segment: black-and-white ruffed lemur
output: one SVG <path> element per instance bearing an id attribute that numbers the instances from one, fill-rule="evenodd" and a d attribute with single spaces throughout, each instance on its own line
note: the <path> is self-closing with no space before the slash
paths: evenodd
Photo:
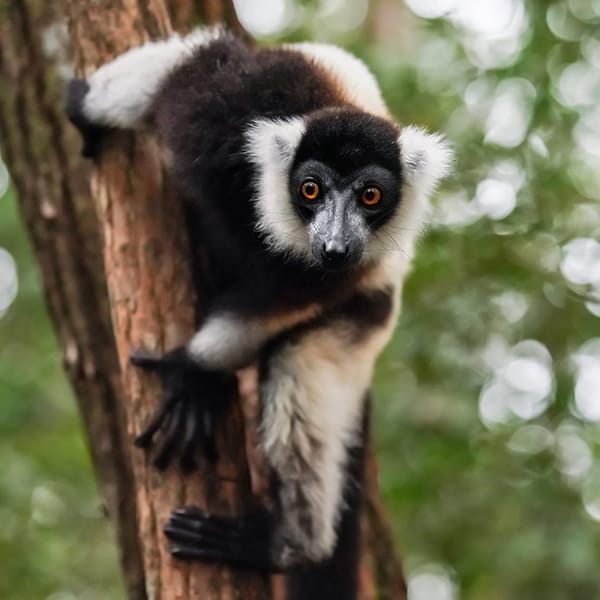
<path id="1" fill-rule="evenodd" d="M 171 458 L 175 440 L 184 459 L 192 454 L 197 440 L 212 434 L 213 415 L 220 410 L 219 383 L 236 370 L 255 361 L 259 362 L 261 407 L 260 443 L 274 479 L 274 510 L 239 518 L 211 515 L 197 508 L 177 508 L 165 528 L 173 556 L 288 573 L 289 598 L 355 598 L 358 549 L 358 516 L 366 398 L 376 358 L 389 339 L 399 313 L 399 295 L 432 192 L 449 167 L 452 152 L 442 138 L 414 126 L 400 127 L 391 119 L 373 75 L 362 62 L 338 47 L 317 43 L 288 44 L 272 48 L 255 47 L 222 30 L 201 28 L 185 36 L 177 35 L 130 50 L 85 79 L 70 82 L 67 112 L 84 137 L 84 154 L 95 155 L 105 129 L 152 127 L 164 148 L 175 186 L 191 210 L 196 242 L 207 248 L 214 295 L 198 330 L 188 344 L 159 357 L 134 353 L 133 362 L 162 376 L 164 400 L 155 417 L 137 441 L 147 447 L 161 427 L 167 437 L 158 462 L 163 465 Z"/>

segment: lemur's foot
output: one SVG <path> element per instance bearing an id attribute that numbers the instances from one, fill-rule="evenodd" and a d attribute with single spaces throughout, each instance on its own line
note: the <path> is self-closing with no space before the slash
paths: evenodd
<path id="1" fill-rule="evenodd" d="M 181 468 L 187 472 L 195 467 L 195 456 L 198 446 L 202 448 L 207 459 L 213 462 L 217 459 L 215 432 L 216 425 L 226 410 L 230 400 L 234 397 L 236 386 L 235 376 L 225 373 L 209 371 L 200 368 L 188 357 L 184 348 L 179 348 L 160 356 L 139 352 L 134 353 L 129 357 L 132 364 L 156 374 L 161 380 L 163 388 L 162 400 L 154 415 L 144 430 L 135 440 L 135 445 L 142 448 L 150 448 L 158 431 L 163 430 L 162 441 L 153 460 L 154 465 L 161 470 L 167 467 L 174 457 L 178 455 Z"/>
<path id="2" fill-rule="evenodd" d="M 169 521 L 164 528 L 164 532 L 171 542 L 171 555 L 182 560 L 198 560 L 224 563 L 232 566 L 272 572 L 280 570 L 273 563 L 270 554 L 273 527 L 272 516 L 264 509 L 240 518 L 236 518 L 214 515 L 195 507 L 185 507 L 173 510 Z"/>
<path id="3" fill-rule="evenodd" d="M 68 83 L 66 109 L 69 119 L 79 131 L 83 140 L 82 156 L 89 158 L 95 158 L 99 153 L 102 141 L 110 129 L 106 127 L 93 123 L 86 115 L 84 111 L 84 101 L 90 87 L 87 81 L 83 79 L 73 79 Z"/>

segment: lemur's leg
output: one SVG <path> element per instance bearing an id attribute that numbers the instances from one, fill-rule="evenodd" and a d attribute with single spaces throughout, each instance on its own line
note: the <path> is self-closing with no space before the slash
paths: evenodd
<path id="1" fill-rule="evenodd" d="M 230 520 L 231 533 L 215 535 L 213 519 L 222 519 L 205 514 L 180 512 L 168 527 L 167 534 L 173 542 L 173 552 L 180 558 L 206 558 L 219 554 L 219 560 L 257 566 L 257 539 L 268 540 L 269 552 L 260 554 L 265 560 L 263 568 L 289 569 L 297 565 L 320 563 L 332 556 L 343 506 L 344 487 L 351 454 L 361 443 L 361 418 L 363 414 L 365 393 L 369 386 L 374 360 L 390 336 L 395 304 L 391 290 L 383 290 L 366 294 L 359 294 L 337 311 L 335 317 L 319 319 L 272 348 L 263 364 L 261 391 L 262 406 L 261 439 L 264 452 L 275 478 L 277 505 L 271 521 L 262 519 L 259 537 L 251 527 L 252 520 Z"/>
<path id="2" fill-rule="evenodd" d="M 279 522 L 274 533 L 272 553 L 276 561 L 286 566 L 307 563 L 319 563 L 331 556 L 334 548 L 341 511 L 350 452 L 361 445 L 361 421 L 364 410 L 364 398 L 370 383 L 374 361 L 380 349 L 376 334 L 367 334 L 365 339 L 359 339 L 352 323 L 341 320 L 326 327 L 307 331 L 297 340 L 290 340 L 272 354 L 267 363 L 261 388 L 263 416 L 261 426 L 262 446 L 268 463 L 274 473 L 277 490 Z"/>
<path id="3" fill-rule="evenodd" d="M 335 549 L 328 559 L 317 564 L 303 564 L 287 569 L 273 559 L 273 540 L 277 525 L 277 517 L 263 509 L 241 518 L 221 517 L 193 507 L 176 509 L 165 527 L 165 533 L 172 541 L 171 552 L 175 557 L 184 560 L 197 560 L 222 562 L 241 567 L 272 571 L 286 571 L 287 600 L 305 600 L 312 597 L 321 600 L 355 600 L 358 585 L 357 577 L 360 554 L 360 511 L 363 494 L 365 456 L 368 439 L 368 424 L 369 410 L 367 405 L 364 412 L 360 436 L 361 444 L 350 450 L 343 499 Z"/>
<path id="4" fill-rule="evenodd" d="M 169 74 L 179 65 L 185 62 L 197 49 L 207 45 L 224 33 L 219 28 L 199 28 L 185 36 L 174 34 L 166 40 L 150 42 L 130 50 L 98 69 L 87 80 L 75 79 L 69 83 L 67 99 L 67 112 L 70 119 L 80 131 L 84 139 L 83 156 L 92 156 L 97 152 L 100 139 L 104 131 L 111 128 L 134 129 L 141 126 L 151 107 L 153 101 Z"/>
<path id="5" fill-rule="evenodd" d="M 301 565 L 289 570 L 286 576 L 286 600 L 304 600 L 308 598 L 318 598 L 324 600 L 353 600 L 357 599 L 359 565 L 360 559 L 360 519 L 362 502 L 364 495 L 365 458 L 368 445 L 370 406 L 366 401 L 362 422 L 361 445 L 350 450 L 340 520 L 337 530 L 337 541 L 332 556 L 319 564 Z"/>

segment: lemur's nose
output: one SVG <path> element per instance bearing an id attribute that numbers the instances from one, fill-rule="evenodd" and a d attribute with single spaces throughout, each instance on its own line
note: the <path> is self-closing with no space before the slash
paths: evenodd
<path id="1" fill-rule="evenodd" d="M 326 263 L 330 263 L 332 264 L 344 261 L 348 255 L 349 251 L 348 244 L 343 241 L 335 239 L 331 239 L 323 244 L 322 253 L 324 259 Z"/>

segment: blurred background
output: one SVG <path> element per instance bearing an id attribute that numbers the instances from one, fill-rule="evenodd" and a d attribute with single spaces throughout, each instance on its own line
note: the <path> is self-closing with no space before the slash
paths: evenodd
<path id="1" fill-rule="evenodd" d="M 591 600 L 600 597 L 600 59 L 600 0 L 469 0 L 235 0 L 240 20 L 252 35 L 268 41 L 310 39 L 339 43 L 362 57 L 375 72 L 392 111 L 401 123 L 417 123 L 445 133 L 457 152 L 455 172 L 436 199 L 431 224 L 405 288 L 403 312 L 396 336 L 377 366 L 375 427 L 382 486 L 408 577 L 410 600 Z M 59 354 L 43 304 L 39 278 L 10 187 L 10 175 L 0 161 L 0 598 L 63 600 L 124 599 L 112 534 L 102 513 L 71 390 L 62 374 Z"/>

